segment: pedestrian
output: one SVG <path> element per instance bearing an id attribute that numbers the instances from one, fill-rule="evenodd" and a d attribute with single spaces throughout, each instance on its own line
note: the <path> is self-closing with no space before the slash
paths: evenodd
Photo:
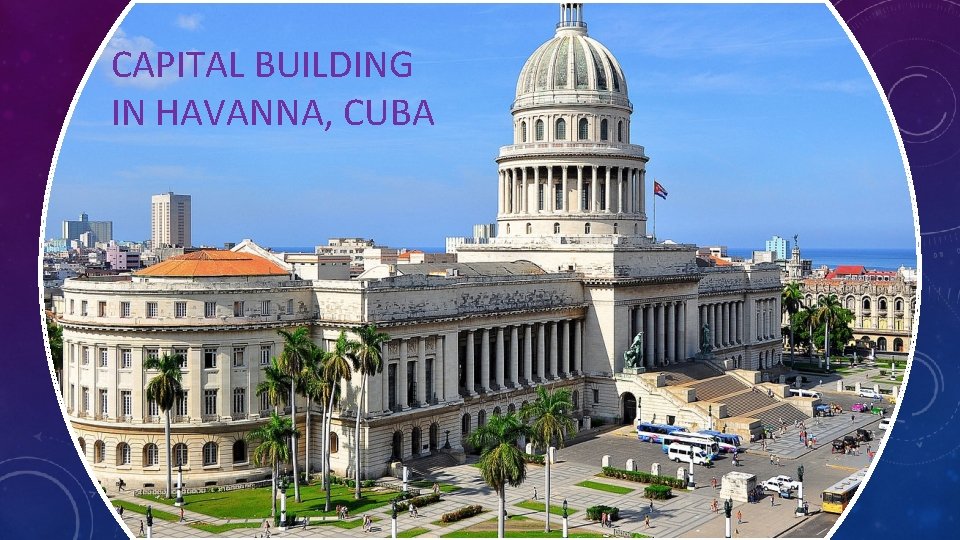
<path id="1" fill-rule="evenodd" d="M 605 527 L 606 527 L 607 515 L 604 511 L 601 515 L 600 523 L 602 528 Z"/>
<path id="2" fill-rule="evenodd" d="M 121 517 L 122 517 L 124 512 L 124 508 L 123 506 L 119 506 L 118 508 L 118 512 Z"/>
<path id="3" fill-rule="evenodd" d="M 184 514 L 184 510 L 183 507 L 180 507 L 180 517 L 179 522 L 181 523 L 185 522 Z"/>
<path id="4" fill-rule="evenodd" d="M 711 481 L 711 485 L 713 489 L 716 489 L 717 487 L 717 481 L 716 477 L 712 477 Z M 735 461 L 735 458 L 734 459 Z"/>
<path id="5" fill-rule="evenodd" d="M 264 519 L 263 523 L 264 535 L 266 538 L 270 538 L 271 535 L 269 523 L 267 519 Z"/>
<path id="6" fill-rule="evenodd" d="M 645 517 L 645 524 L 646 528 L 650 528 L 650 516 L 648 513 Z"/>
<path id="7" fill-rule="evenodd" d="M 533 500 L 538 500 L 538 494 L 537 489 L 538 488 L 534 487 L 533 492 Z"/>
<path id="8" fill-rule="evenodd" d="M 435 482 L 433 486 L 433 492 L 435 495 L 439 495 L 440 493 L 440 488 L 439 483 Z"/>
<path id="9" fill-rule="evenodd" d="M 823 382 L 821 378 L 819 381 L 819 385 L 822 386 Z"/>
<path id="10" fill-rule="evenodd" d="M 776 461 L 777 466 L 780 467 L 782 466 L 781 461 L 781 460 L 780 456 L 777 456 Z"/>
<path id="11" fill-rule="evenodd" d="M 775 456 L 776 455 L 772 454 L 770 456 L 770 465 L 773 465 L 775 460 Z"/>
<path id="12" fill-rule="evenodd" d="M 738 510 L 736 516 L 738 525 L 741 524 L 742 524 L 742 514 L 740 510 Z"/>
<path id="13" fill-rule="evenodd" d="M 654 509 L 654 504 L 652 498 L 649 503 L 649 512 L 652 513 L 653 513 Z"/>
<path id="14" fill-rule="evenodd" d="M 139 529 L 138 536 L 144 536 L 145 532 L 144 531 L 144 524 L 143 520 L 140 520 L 140 524 Z"/>
<path id="15" fill-rule="evenodd" d="M 851 417 L 851 421 L 854 422 L 855 422 L 855 415 L 852 414 Z"/>
<path id="16" fill-rule="evenodd" d="M 771 493 L 770 499 L 771 507 L 774 507 L 775 505 L 775 503 L 773 495 Z"/>

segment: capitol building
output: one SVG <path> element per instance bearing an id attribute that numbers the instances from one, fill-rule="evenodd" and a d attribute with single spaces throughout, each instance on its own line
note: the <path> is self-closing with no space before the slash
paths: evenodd
<path id="1" fill-rule="evenodd" d="M 274 406 L 255 394 L 265 367 L 284 345 L 276 330 L 307 326 L 315 343 L 329 351 L 341 331 L 372 323 L 391 337 L 383 349 L 383 372 L 369 379 L 363 396 L 357 376 L 347 386 L 333 420 L 332 466 L 336 474 L 353 474 L 355 451 L 361 451 L 364 478 L 388 475 L 393 464 L 444 454 L 462 461 L 466 436 L 494 414 L 518 410 L 541 386 L 571 390 L 578 429 L 640 419 L 702 428 L 722 425 L 745 436 L 759 434 L 767 416 L 809 415 L 810 400 L 788 397 L 784 386 L 767 382 L 782 353 L 779 267 L 771 263 L 713 267 L 696 257 L 696 245 L 658 241 L 647 232 L 648 154 L 632 137 L 627 75 L 612 52 L 588 34 L 580 3 L 562 4 L 555 34 L 532 53 L 520 72 L 512 107 L 513 129 L 497 157 L 489 188 L 498 192 L 497 235 L 485 243 L 459 245 L 456 262 L 372 266 L 355 278 L 304 271 L 303 265 L 246 241 L 229 250 L 202 250 L 175 257 L 129 275 L 69 278 L 63 288 L 63 402 L 79 445 L 96 476 L 108 487 L 121 477 L 129 488 L 163 487 L 166 475 L 163 418 L 143 389 L 154 374 L 141 367 L 148 357 L 182 353 L 185 394 L 172 411 L 173 466 L 181 462 L 188 487 L 269 479 L 269 467 L 255 467 L 245 435 L 268 418 Z M 360 404 L 364 413 L 359 441 L 354 441 L 354 416 Z M 624 353 L 636 342 L 637 361 L 625 366 Z M 313 414 L 310 435 L 319 440 L 320 414 Z M 319 464 L 320 443 L 311 442 L 311 464 Z"/>

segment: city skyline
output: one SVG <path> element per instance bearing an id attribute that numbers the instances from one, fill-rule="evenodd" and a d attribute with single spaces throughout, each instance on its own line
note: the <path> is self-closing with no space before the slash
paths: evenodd
<path id="1" fill-rule="evenodd" d="M 550 37 L 552 6 L 283 6 L 283 10 L 301 10 L 303 17 L 283 17 L 283 25 L 258 25 L 255 39 L 244 35 L 259 6 L 136 6 L 92 74 L 78 104 L 63 145 L 50 200 L 46 237 L 51 238 L 52 225 L 83 211 L 117 223 L 117 239 L 148 239 L 147 196 L 169 191 L 194 195 L 194 244 L 215 245 L 250 238 L 265 246 L 317 245 L 335 236 L 365 236 L 395 246 L 442 246 L 444 237 L 468 234 L 472 224 L 492 221 L 496 211 L 496 149 L 510 142 L 509 104 L 522 61 L 515 50 L 534 48 Z M 800 234 L 803 246 L 911 247 L 915 244 L 912 213 L 899 153 L 880 98 L 852 45 L 824 6 L 587 6 L 585 17 L 592 33 L 601 34 L 628 71 L 635 119 L 631 138 L 650 154 L 649 175 L 670 190 L 669 200 L 658 202 L 658 238 L 702 245 L 759 246 L 772 234 Z M 279 91 L 292 98 L 322 97 L 328 103 L 341 103 L 354 94 L 374 98 L 428 99 L 437 122 L 436 127 L 334 129 L 327 133 L 307 128 L 119 128 L 108 124 L 112 99 L 138 97 L 143 99 L 265 97 Z M 293 81 L 281 88 L 263 81 L 158 81 L 152 86 L 118 86 L 105 68 L 109 51 L 121 47 L 160 50 L 226 50 L 227 43 L 239 50 L 411 50 L 414 75 L 407 80 Z M 322 40 L 297 38 L 299 27 L 336 17 L 369 21 L 369 29 L 358 34 L 332 27 Z M 417 35 L 390 25 L 391 14 L 438 20 Z M 196 14 L 193 29 L 178 25 L 179 14 Z M 633 39 L 635 21 L 643 21 L 644 40 Z M 499 45 L 496 35 L 507 31 L 513 39 Z M 357 208 L 358 201 L 369 201 L 371 211 Z M 272 189 L 281 177 L 289 189 Z M 109 202 L 99 195 L 105 189 L 114 196 Z M 648 230 L 654 215 L 648 204 Z M 784 203 L 798 212 L 782 212 Z M 739 219 L 741 211 L 757 219 Z M 473 40 L 456 39 L 466 32 Z"/>

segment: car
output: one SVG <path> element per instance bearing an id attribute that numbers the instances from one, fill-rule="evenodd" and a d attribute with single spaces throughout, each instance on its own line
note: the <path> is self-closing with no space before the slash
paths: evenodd
<path id="1" fill-rule="evenodd" d="M 768 491 L 779 492 L 790 491 L 797 488 L 796 484 L 790 476 L 784 475 L 777 475 L 779 476 L 772 477 L 762 483 L 761 486 Z"/>
<path id="2" fill-rule="evenodd" d="M 876 390 L 865 388 L 861 388 L 858 393 L 859 397 L 863 397 L 865 398 L 878 400 L 883 398 Z"/>
<path id="3" fill-rule="evenodd" d="M 874 405 L 870 408 L 869 413 L 873 414 L 881 416 L 881 417 L 885 415 L 886 409 L 878 405 Z"/>
<path id="4" fill-rule="evenodd" d="M 865 403 L 859 402 L 854 404 L 850 407 L 851 412 L 866 412 L 870 410 L 871 406 Z"/>
<path id="5" fill-rule="evenodd" d="M 882 419 L 878 425 L 879 430 L 886 430 L 890 429 L 892 423 L 890 419 Z"/>

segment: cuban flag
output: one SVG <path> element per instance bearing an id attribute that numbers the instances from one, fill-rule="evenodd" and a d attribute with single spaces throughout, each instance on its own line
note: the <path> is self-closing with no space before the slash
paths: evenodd
<path id="1" fill-rule="evenodd" d="M 658 182 L 654 180 L 654 195 L 663 198 L 661 199 L 666 199 L 668 194 L 667 190 Z"/>

